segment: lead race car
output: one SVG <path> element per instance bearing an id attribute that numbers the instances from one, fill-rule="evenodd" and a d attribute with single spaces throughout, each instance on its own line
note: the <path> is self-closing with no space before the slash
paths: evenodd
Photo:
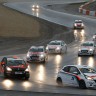
<path id="1" fill-rule="evenodd" d="M 75 20 L 75 24 L 74 22 L 73 27 L 75 29 L 84 29 L 84 22 L 83 24 L 82 20 Z"/>
<path id="2" fill-rule="evenodd" d="M 55 41 L 50 41 L 48 45 L 47 43 L 46 50 L 49 54 L 50 53 L 66 53 L 67 51 L 67 44 L 62 40 L 53 40 Z"/>
<path id="3" fill-rule="evenodd" d="M 88 66 L 82 65 L 68 65 L 66 66 L 65 66 L 59 71 L 57 76 L 56 81 L 58 85 L 68 85 L 78 87 L 83 89 L 91 87 L 89 88 L 96 88 L 96 70 Z"/>
<path id="4" fill-rule="evenodd" d="M 94 56 L 95 52 L 95 48 L 96 46 L 94 42 L 95 41 L 85 41 L 87 42 L 83 42 L 80 47 L 78 51 L 78 56 L 85 55 L 90 55 Z"/>
<path id="5" fill-rule="evenodd" d="M 5 79 L 6 78 L 13 77 L 19 78 L 17 77 L 22 78 L 23 78 L 27 80 L 29 79 L 30 75 L 29 69 L 29 65 L 22 59 L 17 57 L 3 57 L 3 59 L 1 61 L 1 70 L 4 74 Z"/>
<path id="6" fill-rule="evenodd" d="M 30 46 L 32 47 L 28 50 L 27 55 L 27 62 L 41 62 L 45 63 L 48 59 L 48 55 L 47 54 L 44 46 Z"/>

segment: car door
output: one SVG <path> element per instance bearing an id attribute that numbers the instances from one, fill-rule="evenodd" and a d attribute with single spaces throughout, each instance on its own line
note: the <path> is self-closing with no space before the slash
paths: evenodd
<path id="1" fill-rule="evenodd" d="M 79 77 L 80 73 L 78 69 L 74 66 L 71 66 L 69 70 L 70 75 L 71 73 L 69 80 L 70 84 L 74 86 L 78 86 L 78 81 L 77 77 Z"/>
<path id="2" fill-rule="evenodd" d="M 61 74 L 63 84 L 70 84 L 70 81 L 69 81 L 71 78 L 71 74 L 70 76 L 69 73 L 70 66 L 67 66 L 63 68 Z M 69 78 L 70 78 L 70 79 L 69 79 Z"/>

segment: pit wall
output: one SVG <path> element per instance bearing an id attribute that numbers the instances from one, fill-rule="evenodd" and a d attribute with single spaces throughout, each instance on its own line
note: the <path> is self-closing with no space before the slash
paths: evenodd
<path id="1" fill-rule="evenodd" d="M 95 2 L 95 0 L 90 0 L 89 2 L 85 3 L 85 4 L 80 6 L 79 8 L 79 12 L 85 15 L 96 16 L 96 11 L 93 11 L 87 10 L 83 7 L 90 5 L 88 4 Z"/>

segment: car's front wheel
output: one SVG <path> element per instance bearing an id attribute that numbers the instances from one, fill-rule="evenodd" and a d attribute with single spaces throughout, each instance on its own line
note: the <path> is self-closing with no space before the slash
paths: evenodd
<path id="1" fill-rule="evenodd" d="M 77 83 L 79 83 L 79 88 L 84 89 L 86 89 L 86 85 L 84 80 L 81 80 Z"/>
<path id="2" fill-rule="evenodd" d="M 59 86 L 62 86 L 63 85 L 62 80 L 59 76 L 56 81 Z"/>

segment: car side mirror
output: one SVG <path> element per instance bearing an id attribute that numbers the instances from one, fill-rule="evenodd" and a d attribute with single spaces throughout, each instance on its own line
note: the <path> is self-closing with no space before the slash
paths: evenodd
<path id="1" fill-rule="evenodd" d="M 1 66 L 4 66 L 5 64 L 5 62 L 0 62 Z"/>

